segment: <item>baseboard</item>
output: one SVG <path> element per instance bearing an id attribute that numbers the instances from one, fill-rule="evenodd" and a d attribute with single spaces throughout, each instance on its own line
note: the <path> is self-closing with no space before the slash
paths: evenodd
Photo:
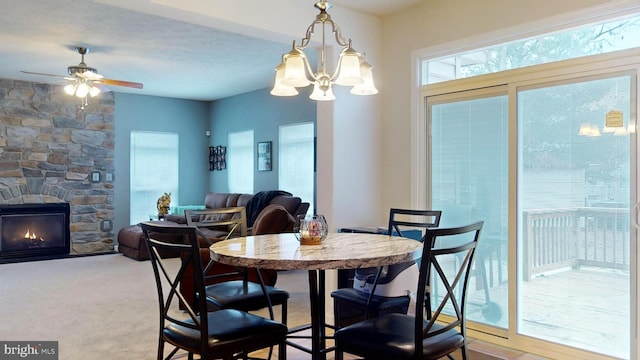
<path id="1" fill-rule="evenodd" d="M 75 254 L 52 255 L 36 256 L 23 257 L 9 258 L 0 259 L 0 264 L 4 264 L 26 262 L 41 261 L 50 260 L 71 258 L 91 256 L 106 255 L 119 254 L 114 250 L 112 251 L 108 251 L 91 253 Z"/>

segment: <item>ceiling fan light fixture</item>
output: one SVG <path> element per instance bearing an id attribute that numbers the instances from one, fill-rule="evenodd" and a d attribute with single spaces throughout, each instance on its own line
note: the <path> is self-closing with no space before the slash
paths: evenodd
<path id="1" fill-rule="evenodd" d="M 76 96 L 80 98 L 84 98 L 85 97 L 89 94 L 90 90 L 90 89 L 89 85 L 84 82 L 80 82 L 77 86 L 76 90 L 75 95 Z"/>
<path id="2" fill-rule="evenodd" d="M 65 93 L 69 95 L 74 95 L 76 91 L 76 85 L 74 84 L 69 84 L 64 87 L 64 89 Z"/>
<path id="3" fill-rule="evenodd" d="M 102 91 L 98 88 L 99 87 L 91 86 L 89 91 L 89 95 L 92 97 L 98 96 L 101 92 Z"/>
<path id="4" fill-rule="evenodd" d="M 84 61 L 84 56 L 89 52 L 89 48 L 80 47 L 76 47 L 76 51 L 81 55 L 81 62 L 77 65 L 67 66 L 68 76 L 64 76 L 51 74 L 26 71 L 20 71 L 23 73 L 42 76 L 49 76 L 63 78 L 71 82 L 64 87 L 64 92 L 71 96 L 75 96 L 82 99 L 80 109 L 85 109 L 88 104 L 87 96 L 96 97 L 103 91 L 102 85 L 111 85 L 142 89 L 144 84 L 127 81 L 111 79 L 105 79 L 102 75 L 98 74 L 97 69 L 89 66 Z"/>
<path id="5" fill-rule="evenodd" d="M 297 46 L 295 40 L 291 51 L 283 55 L 284 70 L 277 66 L 274 84 L 271 94 L 278 96 L 294 96 L 291 90 L 283 91 L 282 85 L 292 87 L 304 87 L 314 83 L 314 90 L 309 98 L 321 101 L 335 99 L 332 89 L 333 84 L 347 86 L 358 86 L 355 93 L 359 95 L 372 95 L 378 93 L 373 84 L 373 78 L 370 64 L 368 68 L 369 74 L 363 74 L 362 64 L 366 64 L 364 56 L 353 49 L 351 45 L 351 39 L 347 40 L 343 37 L 338 26 L 327 12 L 332 6 L 331 2 L 319 1 L 314 5 L 320 12 L 315 19 L 307 29 L 306 35 Z M 314 73 L 303 50 L 310 44 L 311 38 L 316 31 L 316 25 L 321 26 L 322 40 L 322 46 L 320 52 L 318 71 Z M 329 76 L 326 71 L 325 66 L 326 55 L 325 36 L 329 33 L 335 35 L 335 40 L 341 49 L 336 68 L 333 75 Z M 365 76 L 370 76 L 370 83 Z"/>

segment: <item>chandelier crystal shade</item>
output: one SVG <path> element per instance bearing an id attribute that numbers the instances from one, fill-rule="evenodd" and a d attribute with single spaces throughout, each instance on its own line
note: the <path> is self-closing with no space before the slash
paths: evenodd
<path id="1" fill-rule="evenodd" d="M 299 94 L 296 88 L 313 84 L 314 88 L 309 98 L 319 101 L 326 101 L 335 100 L 332 88 L 334 84 L 344 86 L 352 86 L 351 93 L 358 95 L 371 95 L 379 93 L 373 82 L 372 66 L 366 62 L 364 54 L 355 51 L 351 45 L 351 39 L 347 40 L 344 39 L 338 26 L 332 20 L 327 11 L 333 5 L 323 0 L 313 5 L 320 11 L 315 20 L 307 29 L 305 36 L 298 46 L 294 39 L 291 51 L 282 56 L 282 62 L 277 66 L 274 84 L 271 94 L 277 96 L 294 96 Z M 321 26 L 322 38 L 322 45 L 320 52 L 318 71 L 314 73 L 306 55 L 303 50 L 310 44 L 311 37 L 316 32 L 315 25 Z M 336 42 L 342 49 L 339 56 L 336 68 L 333 74 L 326 73 L 326 40 L 327 30 L 334 34 Z"/>

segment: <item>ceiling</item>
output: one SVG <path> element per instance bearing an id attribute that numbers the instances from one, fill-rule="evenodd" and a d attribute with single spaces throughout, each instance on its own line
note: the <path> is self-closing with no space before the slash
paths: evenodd
<path id="1" fill-rule="evenodd" d="M 63 78 L 22 74 L 21 70 L 66 76 L 67 66 L 79 64 L 80 56 L 74 51 L 77 46 L 88 47 L 90 52 L 85 58 L 85 62 L 107 78 L 144 83 L 142 90 L 111 86 L 111 91 L 199 100 L 213 100 L 272 86 L 274 67 L 288 47 L 278 42 L 267 41 L 175 19 L 168 16 L 160 17 L 144 11 L 133 11 L 121 6 L 107 5 L 105 1 L 73 0 L 0 0 L 0 62 L 0 78 L 55 84 L 65 84 Z M 427 0 L 333 0 L 334 7 L 343 7 L 373 15 L 382 16 Z M 152 6 L 155 1 L 136 1 Z M 163 0 L 178 5 L 180 0 Z"/>

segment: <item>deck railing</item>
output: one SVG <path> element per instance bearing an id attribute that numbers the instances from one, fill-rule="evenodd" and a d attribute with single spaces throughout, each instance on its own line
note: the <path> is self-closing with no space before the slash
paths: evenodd
<path id="1" fill-rule="evenodd" d="M 523 276 L 525 280 L 529 280 L 535 275 L 569 266 L 576 267 L 583 265 L 588 265 L 606 268 L 629 269 L 629 239 L 630 233 L 629 210 L 622 208 L 572 208 L 570 209 L 557 209 L 525 211 L 523 215 L 524 265 Z"/>

